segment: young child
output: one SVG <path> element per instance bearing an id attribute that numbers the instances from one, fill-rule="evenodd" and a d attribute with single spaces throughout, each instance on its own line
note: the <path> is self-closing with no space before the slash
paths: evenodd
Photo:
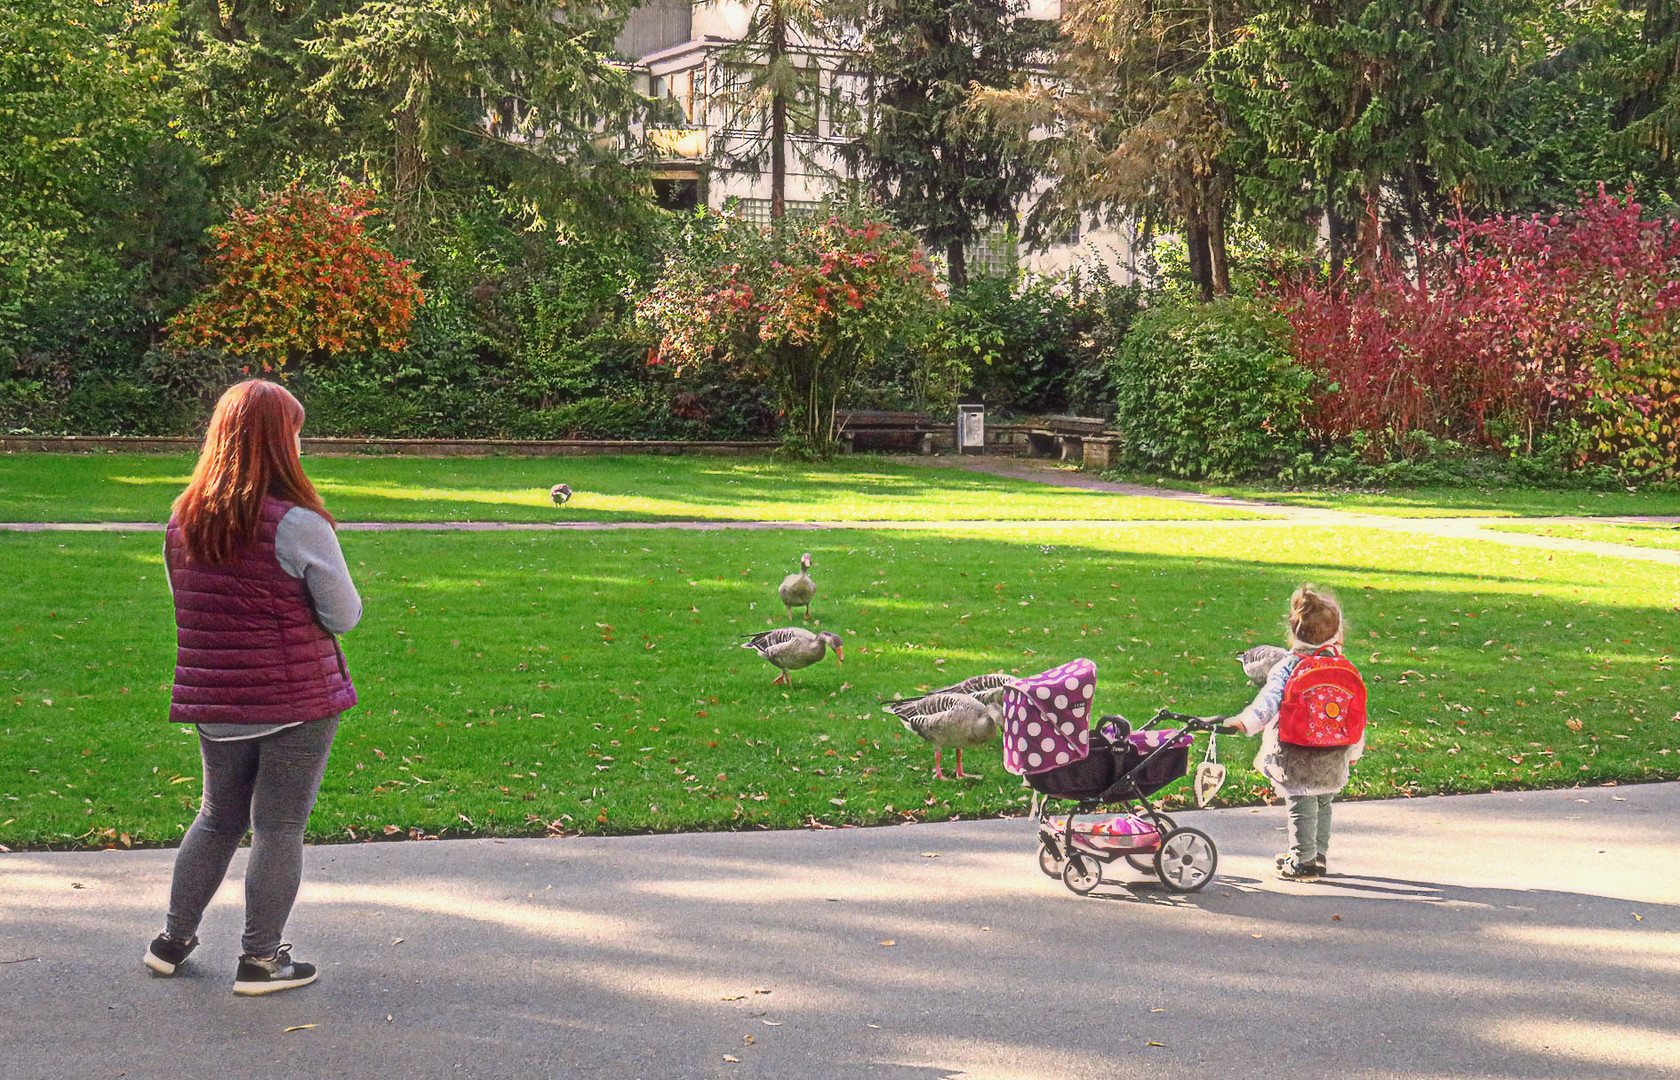
<path id="1" fill-rule="evenodd" d="M 1325 874 L 1333 798 L 1348 782 L 1350 764 L 1361 756 L 1364 747 L 1365 689 L 1358 672 L 1341 652 L 1345 630 L 1339 605 L 1329 593 L 1306 583 L 1290 597 L 1288 617 L 1289 652 L 1273 667 L 1261 691 L 1246 709 L 1226 721 L 1226 726 L 1263 738 L 1254 765 L 1284 800 L 1288 815 L 1289 850 L 1276 858 L 1278 877 L 1288 880 L 1312 880 Z"/>

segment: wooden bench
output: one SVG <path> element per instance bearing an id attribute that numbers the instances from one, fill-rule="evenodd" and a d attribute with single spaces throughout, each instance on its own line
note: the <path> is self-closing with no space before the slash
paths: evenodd
<path id="1" fill-rule="evenodd" d="M 1023 424 L 1030 452 L 1038 456 L 1054 456 L 1063 461 L 1085 461 L 1085 440 L 1099 438 L 1108 422 L 1103 418 L 1056 415 L 1036 417 Z"/>
<path id="2" fill-rule="evenodd" d="M 914 411 L 876 410 L 840 410 L 836 417 L 839 434 L 848 452 L 860 449 L 914 450 L 925 455 L 934 453 L 935 434 L 948 433 L 949 425 L 935 424 L 927 413 Z"/>

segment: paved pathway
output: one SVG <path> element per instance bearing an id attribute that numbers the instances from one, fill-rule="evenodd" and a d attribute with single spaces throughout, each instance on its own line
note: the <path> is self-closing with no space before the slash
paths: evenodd
<path id="1" fill-rule="evenodd" d="M 981 531 L 1050 527 L 1113 528 L 1157 524 L 1203 528 L 1278 528 L 1303 524 L 1332 524 L 1439 537 L 1480 541 L 1542 550 L 1567 551 L 1680 566 L 1680 551 L 1534 534 L 1497 531 L 1488 526 L 1519 523 L 1535 525 L 1680 523 L 1680 517 L 1404 517 L 1280 504 L 1103 480 L 1083 471 L 1020 458 L 975 457 L 949 459 L 953 467 L 1064 487 L 1164 499 L 1266 515 L 1258 518 L 1202 520 L 1041 520 L 787 521 L 663 521 L 623 522 L 581 521 L 529 522 L 342 522 L 339 527 L 348 531 L 398 531 L 481 532 L 661 530 L 684 531 L 875 529 L 946 529 L 959 524 L 964 530 Z M 164 529 L 161 523 L 72 523 L 0 522 L 0 531 L 156 532 Z"/>
<path id="2" fill-rule="evenodd" d="M 1680 783 L 1338 805 L 1331 877 L 1321 884 L 1280 883 L 1269 872 L 1284 820 L 1279 807 L 1183 813 L 1219 843 L 1220 877 L 1202 893 L 1178 898 L 1127 870 L 1083 900 L 1037 871 L 1032 823 L 1020 819 L 830 831 L 345 845 L 307 848 L 305 885 L 289 931 L 301 957 L 322 963 L 320 984 L 269 998 L 239 999 L 229 993 L 239 930 L 241 853 L 201 932 L 205 943 L 175 979 L 152 978 L 138 959 L 162 918 L 173 851 L 0 854 L 0 1074 L 8 1080 L 230 1080 L 290 1078 L 789 1078 L 1211 1080 L 1232 1076 L 1428 1080 L 1655 1080 L 1674 1077 L 1680 1035 Z"/>

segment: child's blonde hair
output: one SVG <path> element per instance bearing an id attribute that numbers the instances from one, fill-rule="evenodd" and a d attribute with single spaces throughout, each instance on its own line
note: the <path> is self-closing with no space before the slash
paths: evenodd
<path id="1" fill-rule="evenodd" d="M 1299 586 L 1290 597 L 1288 621 L 1289 644 L 1292 649 L 1307 647 L 1315 648 L 1334 643 L 1345 635 L 1345 628 L 1339 603 L 1331 592 L 1309 583 Z"/>

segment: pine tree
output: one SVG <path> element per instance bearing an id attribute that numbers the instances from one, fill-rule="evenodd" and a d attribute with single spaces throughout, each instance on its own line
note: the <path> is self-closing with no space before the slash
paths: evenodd
<path id="1" fill-rule="evenodd" d="M 1233 120 L 1229 149 L 1243 200 L 1263 215 L 1315 226 L 1322 217 L 1329 233 L 1331 272 L 1337 275 L 1350 255 L 1368 267 L 1376 259 L 1384 231 L 1407 219 L 1415 231 L 1455 194 L 1475 201 L 1500 180 L 1492 121 L 1512 63 L 1506 19 L 1516 0 L 1256 0 L 1254 13 L 1237 41 L 1215 58 L 1217 97 Z"/>
<path id="2" fill-rule="evenodd" d="M 816 0 L 758 0 L 750 5 L 747 25 L 741 39 L 717 53 L 711 71 L 713 99 L 724 112 L 723 131 L 713 138 L 713 159 L 723 170 L 760 175 L 767 165 L 771 176 L 771 219 L 778 222 L 785 215 L 788 156 L 790 149 L 806 168 L 823 169 L 815 141 L 821 72 L 810 60 L 812 44 L 823 40 L 823 20 Z"/>
<path id="3" fill-rule="evenodd" d="M 990 225 L 1013 221 L 1018 204 L 1030 191 L 1039 173 L 1020 143 L 983 113 L 966 108 L 971 91 L 1023 88 L 1027 72 L 1053 38 L 1053 26 L 1025 17 L 1023 0 L 863 0 L 847 13 L 862 32 L 861 67 L 868 80 L 873 119 L 846 145 L 843 156 L 873 188 L 879 202 L 930 249 L 947 252 L 950 288 L 959 292 L 967 282 L 965 247 Z"/>
<path id="4" fill-rule="evenodd" d="M 1640 149 L 1655 157 L 1653 172 L 1660 177 L 1669 196 L 1680 200 L 1680 113 L 1680 0 L 1644 0 L 1640 51 L 1631 61 L 1612 70 L 1610 76 L 1623 95 L 1618 109 L 1619 141 L 1624 147 Z"/>

